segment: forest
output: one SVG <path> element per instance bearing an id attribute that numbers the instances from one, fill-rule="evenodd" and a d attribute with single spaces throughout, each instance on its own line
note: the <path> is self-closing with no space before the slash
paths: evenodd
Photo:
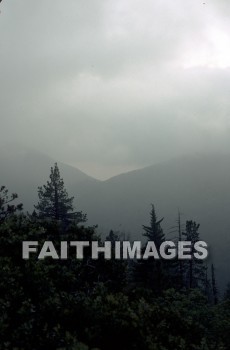
<path id="1" fill-rule="evenodd" d="M 18 203 L 18 194 L 11 194 L 5 186 L 0 187 L 0 348 L 4 350 L 115 350 L 177 350 L 199 350 L 230 349 L 230 285 L 227 286 L 223 295 L 218 291 L 214 262 L 202 260 L 159 260 L 152 258 L 147 259 L 107 260 L 102 256 L 97 260 L 92 260 L 89 249 L 84 255 L 83 259 L 76 259 L 74 254 L 69 253 L 68 259 L 56 260 L 48 258 L 41 260 L 31 253 L 31 258 L 26 260 L 22 258 L 22 245 L 24 241 L 38 241 L 41 247 L 45 241 L 52 241 L 58 249 L 61 241 L 99 241 L 103 245 L 104 240 L 110 241 L 112 245 L 124 239 L 121 232 L 110 231 L 105 238 L 100 235 L 97 226 L 87 226 L 87 214 L 75 210 L 72 197 L 68 195 L 56 163 L 51 169 L 50 177 L 45 185 L 38 187 L 38 201 L 32 213 L 24 212 L 22 203 Z M 144 246 L 152 240 L 158 248 L 167 238 L 161 224 L 163 219 L 158 219 L 153 203 L 150 207 L 149 226 L 143 225 L 142 230 Z M 199 224 L 188 219 L 183 230 L 179 214 L 175 237 L 175 243 L 182 240 L 191 241 L 193 245 L 200 240 Z"/>

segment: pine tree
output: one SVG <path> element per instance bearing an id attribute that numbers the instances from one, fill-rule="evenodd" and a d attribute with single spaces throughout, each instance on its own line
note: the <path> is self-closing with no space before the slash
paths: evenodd
<path id="1" fill-rule="evenodd" d="M 211 275 L 212 281 L 212 287 L 213 299 L 215 306 L 218 302 L 218 292 L 216 284 L 215 271 L 214 265 L 212 263 L 211 267 L 211 271 L 212 277 Z"/>
<path id="2" fill-rule="evenodd" d="M 178 226 L 178 241 L 181 241 L 182 239 L 181 221 L 181 214 L 179 210 L 178 211 L 178 218 L 177 222 Z M 179 262 L 179 283 L 182 287 L 183 283 L 183 264 L 182 260 L 179 259 L 178 264 Z"/>
<path id="3" fill-rule="evenodd" d="M 59 169 L 56 162 L 54 166 L 55 167 L 51 167 L 50 181 L 47 181 L 47 184 L 42 186 L 38 187 L 38 194 L 39 200 L 38 204 L 34 206 L 38 211 L 39 217 L 52 219 L 57 221 L 59 220 L 64 222 L 73 221 L 77 222 L 77 223 L 86 221 L 86 215 L 81 212 L 74 212 L 73 201 L 75 197 L 69 197 L 67 192 L 64 186 L 64 182 L 60 175 Z"/>
<path id="4" fill-rule="evenodd" d="M 159 260 L 151 257 L 146 260 L 140 260 L 133 263 L 132 272 L 132 279 L 136 286 L 143 288 L 147 288 L 152 290 L 154 294 L 159 295 L 165 289 L 169 287 L 171 282 L 169 274 L 168 263 L 159 258 Z M 152 207 L 150 213 L 150 225 L 148 226 L 142 225 L 144 231 L 143 236 L 147 237 L 147 241 L 143 251 L 144 252 L 147 245 L 148 241 L 153 241 L 158 251 L 159 251 L 160 246 L 165 240 L 165 236 L 161 227 L 161 223 L 163 219 L 158 220 L 156 214 L 154 205 L 152 203 Z"/>
<path id="5" fill-rule="evenodd" d="M 146 226 L 144 225 L 142 226 L 144 230 L 143 236 L 148 237 L 146 238 L 150 241 L 153 241 L 155 244 L 157 249 L 159 248 L 161 244 L 165 239 L 165 237 L 162 229 L 160 224 L 163 220 L 163 218 L 159 220 L 157 220 L 155 209 L 154 205 L 152 203 L 152 208 L 150 214 L 150 226 Z"/>
<path id="6" fill-rule="evenodd" d="M 184 261 L 183 266 L 184 278 L 185 286 L 189 288 L 197 288 L 197 287 L 205 290 L 206 282 L 206 268 L 204 264 L 203 260 L 195 260 L 193 256 L 194 250 L 194 244 L 198 241 L 200 240 L 199 235 L 199 229 L 200 225 L 195 222 L 196 221 L 188 220 L 186 223 L 186 231 L 181 234 L 186 237 L 184 239 L 191 242 L 191 253 L 192 257 L 189 261 Z"/>
<path id="7" fill-rule="evenodd" d="M 21 211 L 23 206 L 21 203 L 16 205 L 12 204 L 13 201 L 18 198 L 18 195 L 15 193 L 11 194 L 11 196 L 9 196 L 8 192 L 9 192 L 7 188 L 5 186 L 1 186 L 0 189 L 0 223 L 4 221 L 7 217 L 13 214 L 18 211 Z"/>

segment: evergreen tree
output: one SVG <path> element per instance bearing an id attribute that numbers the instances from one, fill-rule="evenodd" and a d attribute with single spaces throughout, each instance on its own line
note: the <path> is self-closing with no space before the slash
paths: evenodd
<path id="1" fill-rule="evenodd" d="M 212 263 L 211 267 L 212 281 L 212 288 L 213 298 L 214 304 L 217 304 L 218 302 L 218 292 L 216 284 L 216 280 L 215 273 L 214 265 Z"/>
<path id="2" fill-rule="evenodd" d="M 9 196 L 8 192 L 9 192 L 7 188 L 5 186 L 1 186 L 0 189 L 0 223 L 2 222 L 8 217 L 18 211 L 21 211 L 23 206 L 22 204 L 18 204 L 16 205 L 12 204 L 13 201 L 18 198 L 18 195 L 15 193 L 11 194 L 11 196 Z"/>
<path id="3" fill-rule="evenodd" d="M 178 221 L 177 219 L 178 227 L 178 241 L 181 241 L 182 239 L 181 221 L 181 214 L 179 210 L 178 211 Z M 184 283 L 183 282 L 183 265 L 182 260 L 179 260 L 179 272 L 180 284 Z"/>
<path id="4" fill-rule="evenodd" d="M 81 212 L 74 212 L 73 201 L 75 197 L 69 197 L 67 192 L 64 186 L 64 182 L 60 175 L 59 169 L 56 162 L 54 166 L 55 167 L 51 167 L 50 181 L 47 181 L 47 184 L 42 186 L 43 187 L 38 187 L 38 192 L 39 202 L 35 207 L 38 211 L 39 216 L 42 218 L 49 218 L 55 220 L 59 220 L 63 222 L 74 221 L 78 223 L 86 221 L 86 215 Z"/>
<path id="5" fill-rule="evenodd" d="M 148 237 L 146 238 L 150 241 L 153 241 L 155 244 L 157 249 L 159 248 L 161 244 L 165 239 L 165 237 L 162 229 L 160 224 L 163 220 L 163 218 L 159 220 L 157 220 L 155 209 L 154 205 L 152 203 L 152 208 L 150 214 L 150 226 L 146 226 L 144 225 L 142 226 L 144 230 L 143 236 Z"/>
<path id="6" fill-rule="evenodd" d="M 194 244 L 198 241 L 200 240 L 199 235 L 199 229 L 200 225 L 195 222 L 196 221 L 188 220 L 186 223 L 186 231 L 181 234 L 186 237 L 184 239 L 191 242 L 191 252 L 192 258 L 189 260 L 183 262 L 184 282 L 186 287 L 189 288 L 200 288 L 204 290 L 206 289 L 206 268 L 203 260 L 196 260 L 193 255 L 194 251 Z"/>
<path id="7" fill-rule="evenodd" d="M 106 235 L 105 241 L 110 241 L 112 249 L 112 255 L 110 260 L 105 259 L 100 256 L 97 262 L 97 268 L 100 272 L 100 277 L 99 281 L 103 282 L 107 289 L 111 291 L 116 292 L 121 291 L 124 287 L 126 283 L 127 264 L 126 260 L 115 259 L 115 245 L 117 241 L 122 242 L 121 235 L 117 232 L 112 231 L 111 229 L 107 237 Z"/>
<path id="8" fill-rule="evenodd" d="M 146 260 L 139 260 L 133 263 L 133 268 L 132 279 L 136 286 L 143 288 L 148 288 L 152 290 L 154 294 L 158 295 L 162 293 L 163 290 L 169 287 L 171 282 L 169 274 L 168 262 L 161 259 L 156 259 L 151 257 Z M 160 246 L 165 240 L 165 236 L 161 227 L 161 223 L 163 219 L 158 220 L 156 214 L 154 205 L 152 204 L 150 215 L 150 225 L 148 226 L 142 225 L 144 231 L 143 236 L 147 237 L 147 241 L 143 251 L 144 252 L 146 248 L 148 241 L 153 241 L 158 251 Z"/>

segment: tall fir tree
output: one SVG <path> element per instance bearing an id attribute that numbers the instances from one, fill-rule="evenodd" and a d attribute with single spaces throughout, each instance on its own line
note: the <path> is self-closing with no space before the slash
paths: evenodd
<path id="1" fill-rule="evenodd" d="M 179 279 L 178 284 L 180 287 L 183 286 L 183 264 L 182 260 L 178 260 L 179 274 Z M 182 236 L 181 221 L 181 214 L 179 210 L 178 211 L 177 227 L 178 231 L 178 242 L 182 240 Z"/>
<path id="2" fill-rule="evenodd" d="M 160 259 L 156 259 L 151 257 L 146 260 L 142 259 L 134 262 L 132 269 L 132 279 L 136 286 L 138 287 L 151 289 L 154 294 L 157 295 L 161 294 L 164 289 L 169 287 L 171 283 L 169 274 L 168 263 Z M 144 231 L 143 236 L 147 238 L 147 242 L 142 252 L 144 252 L 147 245 L 148 241 L 152 241 L 155 245 L 158 252 L 160 247 L 160 246 L 165 240 L 165 236 L 161 227 L 161 223 L 163 219 L 158 220 L 156 214 L 154 205 L 152 203 L 150 214 L 150 226 L 142 225 Z"/>
<path id="3" fill-rule="evenodd" d="M 145 238 L 146 236 L 149 241 L 153 241 L 155 244 L 157 249 L 159 248 L 161 244 L 165 239 L 165 237 L 163 231 L 161 227 L 161 223 L 163 220 L 163 218 L 159 220 L 157 220 L 154 204 L 150 205 L 152 206 L 150 214 L 150 226 L 146 226 L 144 225 L 142 226 L 144 231 L 143 235 Z"/>
<path id="4" fill-rule="evenodd" d="M 50 181 L 47 181 L 47 184 L 42 186 L 38 187 L 38 194 L 39 200 L 38 204 L 34 206 L 38 211 L 38 215 L 42 218 L 46 218 L 58 221 L 66 222 L 73 221 L 77 223 L 86 221 L 86 215 L 81 212 L 75 212 L 73 204 L 74 197 L 69 197 L 67 192 L 64 186 L 64 182 L 60 175 L 59 169 L 56 162 L 53 168 L 51 166 Z"/>
<path id="5" fill-rule="evenodd" d="M 190 288 L 199 288 L 205 291 L 206 287 L 206 267 L 203 260 L 199 260 L 195 259 L 193 254 L 194 252 L 194 244 L 198 241 L 200 240 L 200 236 L 199 229 L 200 225 L 195 222 L 196 221 L 188 220 L 186 223 L 186 231 L 181 234 L 185 236 L 185 240 L 191 242 L 191 252 L 192 258 L 183 262 L 183 269 L 184 281 L 185 287 Z"/>

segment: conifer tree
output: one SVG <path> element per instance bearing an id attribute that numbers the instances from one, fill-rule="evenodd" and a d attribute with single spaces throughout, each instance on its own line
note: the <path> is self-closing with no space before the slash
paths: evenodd
<path id="1" fill-rule="evenodd" d="M 215 269 L 213 263 L 211 266 L 211 271 L 212 277 L 211 275 L 212 281 L 212 287 L 213 299 L 215 306 L 218 302 L 218 292 L 216 282 L 215 273 Z"/>
<path id="2" fill-rule="evenodd" d="M 0 189 L 0 223 L 4 221 L 7 217 L 13 214 L 18 211 L 21 211 L 23 206 L 21 203 L 16 205 L 11 203 L 18 198 L 18 195 L 15 193 L 11 194 L 11 196 L 9 196 L 8 192 L 9 192 L 7 188 L 5 186 L 1 186 Z"/>
<path id="3" fill-rule="evenodd" d="M 186 223 L 186 231 L 181 234 L 186 237 L 184 239 L 191 242 L 191 253 L 192 257 L 189 261 L 184 261 L 183 265 L 184 279 L 185 286 L 189 288 L 197 288 L 197 287 L 205 290 L 206 284 L 206 268 L 204 264 L 203 260 L 195 260 L 193 255 L 194 251 L 194 244 L 198 241 L 200 240 L 199 235 L 199 229 L 200 225 L 195 222 L 196 221 L 188 220 Z"/>
<path id="4" fill-rule="evenodd" d="M 86 221 L 86 215 L 81 212 L 74 212 L 73 201 L 75 197 L 69 197 L 67 192 L 64 186 L 64 182 L 60 175 L 59 169 L 56 162 L 53 168 L 51 166 L 50 181 L 47 181 L 47 184 L 42 186 L 38 187 L 38 194 L 39 200 L 38 204 L 34 206 L 38 211 L 39 216 L 42 218 L 49 218 L 54 220 L 58 220 L 66 222 L 74 220 L 77 223 Z"/>
<path id="5" fill-rule="evenodd" d="M 178 241 L 181 241 L 182 239 L 181 221 L 181 214 L 179 210 L 178 211 L 178 218 L 177 222 L 178 226 Z M 178 261 L 179 265 L 179 281 L 180 285 L 183 285 L 183 264 L 182 260 L 180 260 Z"/>
<path id="6" fill-rule="evenodd" d="M 168 264 L 161 259 L 156 259 L 151 257 L 146 260 L 142 260 L 134 262 L 132 278 L 136 286 L 143 288 L 149 288 L 157 295 L 161 294 L 162 291 L 170 286 L 170 278 L 168 268 Z M 158 220 L 156 214 L 154 205 L 152 203 L 150 214 L 150 225 L 148 226 L 142 225 L 144 231 L 143 236 L 147 237 L 147 241 L 153 241 L 158 252 L 160 247 L 160 246 L 165 240 L 165 236 L 161 227 L 161 223 L 163 219 Z M 147 242 L 143 250 L 144 251 L 147 245 Z"/>
<path id="7" fill-rule="evenodd" d="M 146 238 L 150 241 L 153 241 L 155 244 L 157 249 L 159 248 L 161 244 L 165 239 L 165 237 L 162 229 L 160 224 L 163 220 L 163 218 L 159 220 L 157 220 L 155 209 L 154 205 L 152 203 L 152 208 L 150 214 L 150 226 L 146 226 L 144 225 L 142 226 L 144 230 L 143 236 L 148 237 Z"/>

